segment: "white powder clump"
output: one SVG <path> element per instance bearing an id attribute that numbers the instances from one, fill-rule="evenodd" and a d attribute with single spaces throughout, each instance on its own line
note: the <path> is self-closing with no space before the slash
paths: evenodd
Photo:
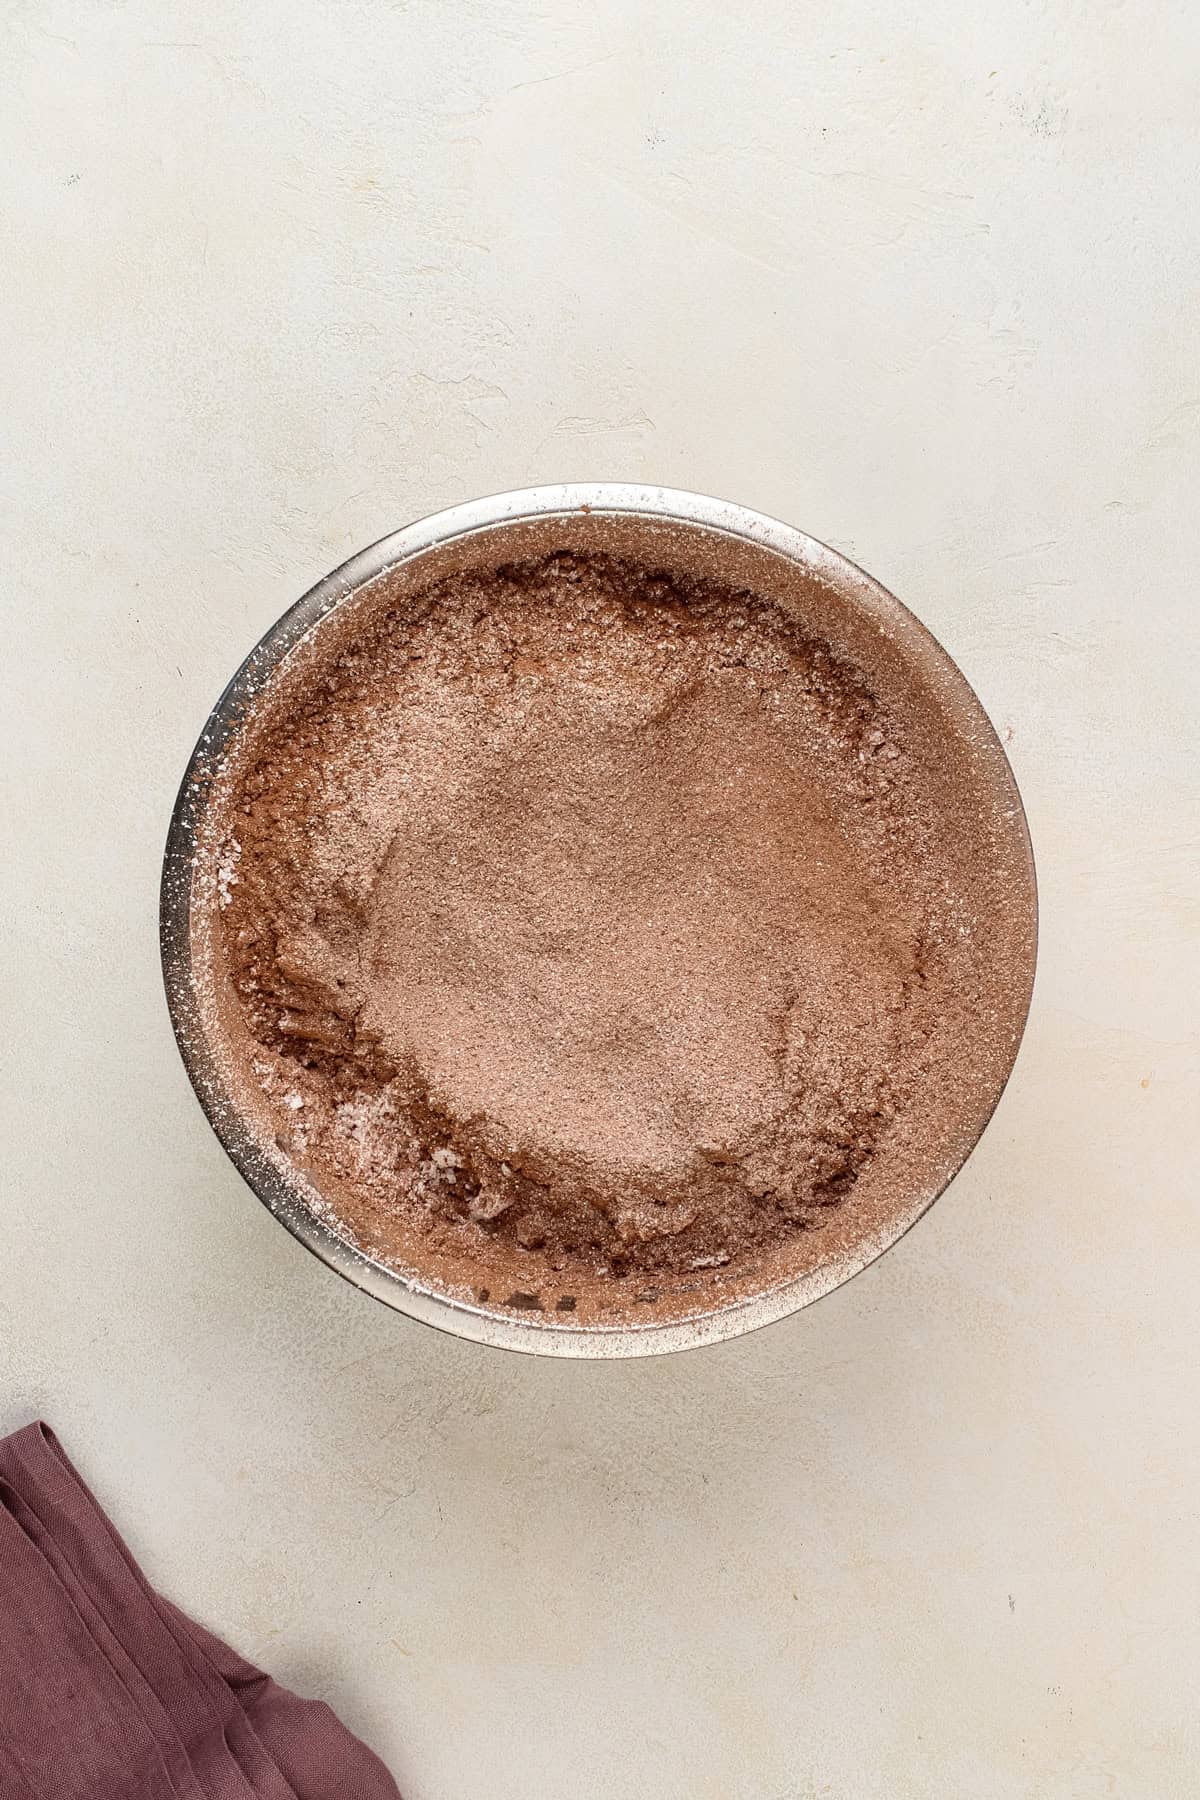
<path id="1" fill-rule="evenodd" d="M 237 866 L 241 856 L 241 844 L 236 840 L 231 840 L 217 868 L 217 880 L 220 906 L 223 910 L 230 904 L 232 897 L 232 889 L 239 881 Z"/>

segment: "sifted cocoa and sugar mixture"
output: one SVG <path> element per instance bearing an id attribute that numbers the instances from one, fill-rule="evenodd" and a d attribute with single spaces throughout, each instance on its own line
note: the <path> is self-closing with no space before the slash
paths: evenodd
<path id="1" fill-rule="evenodd" d="M 426 1253 L 481 1302 L 596 1313 L 742 1273 L 801 1234 L 826 1231 L 876 1160 L 912 1135 L 912 1097 L 967 1030 L 978 987 L 967 950 L 973 926 L 956 894 L 922 766 L 872 681 L 763 596 L 601 554 L 565 552 L 447 578 L 388 610 L 331 622 L 323 658 L 245 733 L 212 862 L 216 937 L 229 995 L 222 1026 L 233 1064 L 286 1158 L 328 1202 L 343 1229 L 367 1252 L 418 1273 Z"/>

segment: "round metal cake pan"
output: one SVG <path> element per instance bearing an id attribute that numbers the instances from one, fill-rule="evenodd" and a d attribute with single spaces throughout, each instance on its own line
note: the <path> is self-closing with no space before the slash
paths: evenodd
<path id="1" fill-rule="evenodd" d="M 189 761 L 170 822 L 163 869 L 160 913 L 162 964 L 172 1022 L 188 1074 L 214 1130 L 249 1186 L 277 1219 L 315 1255 L 357 1287 L 412 1318 L 474 1341 L 505 1349 L 578 1358 L 615 1358 L 673 1351 L 729 1339 L 794 1313 L 859 1272 L 906 1232 L 955 1177 L 989 1120 L 1015 1060 L 1030 1001 L 1036 957 L 1036 883 L 1025 815 L 1007 758 L 975 693 L 942 647 L 897 599 L 855 565 L 803 532 L 741 506 L 681 491 L 616 482 L 541 487 L 464 503 L 398 530 L 353 557 L 310 590 L 261 638 L 216 703 Z M 706 535 L 726 555 L 732 541 L 780 556 L 837 593 L 933 679 L 981 778 L 1011 823 L 1013 864 L 1021 872 L 1014 903 L 1027 911 L 1026 951 L 1011 999 L 1016 1024 L 1006 1065 L 971 1117 L 964 1118 L 952 1154 L 920 1192 L 898 1195 L 885 1225 L 869 1234 L 850 1257 L 832 1258 L 769 1288 L 680 1318 L 641 1325 L 542 1323 L 537 1315 L 495 1311 L 454 1298 L 363 1254 L 312 1208 L 245 1127 L 222 1073 L 198 993 L 193 936 L 193 871 L 210 783 L 251 702 L 289 652 L 330 612 L 389 570 L 410 569 L 455 538 L 510 530 L 526 521 L 562 520 L 565 539 L 583 514 L 593 533 L 608 520 L 639 520 Z"/>

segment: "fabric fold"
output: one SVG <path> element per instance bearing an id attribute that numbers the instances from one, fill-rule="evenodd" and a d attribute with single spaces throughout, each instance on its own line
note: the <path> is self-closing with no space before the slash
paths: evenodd
<path id="1" fill-rule="evenodd" d="M 327 1705 L 291 1694 L 155 1592 L 49 1428 L 39 1422 L 0 1441 L 0 1800 L 332 1800 L 398 1800 L 398 1790 L 380 1760 L 344 1727 Z"/>

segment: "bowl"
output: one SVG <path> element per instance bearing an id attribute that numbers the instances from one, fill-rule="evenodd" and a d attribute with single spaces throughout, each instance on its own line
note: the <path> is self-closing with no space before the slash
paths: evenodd
<path id="1" fill-rule="evenodd" d="M 199 1100 L 228 1154 L 263 1205 L 308 1249 L 353 1284 L 413 1319 L 497 1348 L 569 1357 L 612 1358 L 674 1351 L 731 1338 L 796 1312 L 858 1273 L 906 1232 L 949 1185 L 985 1128 L 1011 1072 L 1028 1012 L 1036 960 L 1037 884 L 1024 812 L 1008 761 L 977 697 L 943 648 L 900 602 L 846 558 L 792 527 L 735 504 L 674 490 L 616 482 L 542 487 L 464 503 L 396 531 L 348 560 L 297 602 L 257 643 L 215 705 L 188 764 L 170 822 L 161 887 L 161 950 L 168 1004 L 180 1051 Z M 200 988 L 201 926 L 194 878 L 215 780 L 250 707 L 279 667 L 334 609 L 358 603 L 382 583 L 425 581 L 456 567 L 509 561 L 522 550 L 615 548 L 620 553 L 671 555 L 771 595 L 782 607 L 812 619 L 832 643 L 885 662 L 930 712 L 957 781 L 988 814 L 1004 898 L 1005 983 L 996 1007 L 989 1065 L 931 1147 L 920 1177 L 859 1214 L 850 1200 L 834 1247 L 810 1254 L 810 1265 L 765 1279 L 761 1287 L 701 1297 L 678 1316 L 649 1315 L 644 1323 L 575 1323 L 478 1303 L 363 1254 L 235 1102 Z"/>

